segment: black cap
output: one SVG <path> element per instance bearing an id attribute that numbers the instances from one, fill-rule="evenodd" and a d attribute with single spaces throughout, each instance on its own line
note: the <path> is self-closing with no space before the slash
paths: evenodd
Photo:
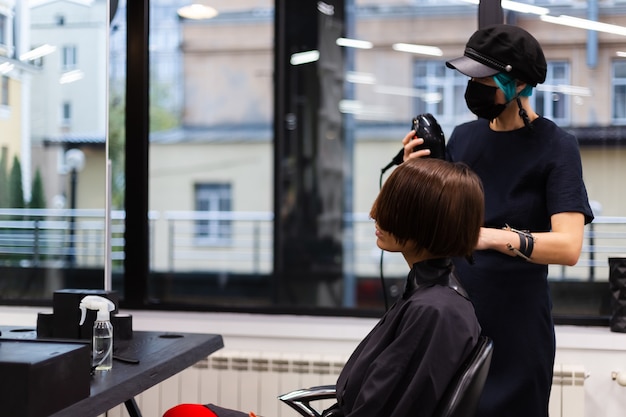
<path id="1" fill-rule="evenodd" d="M 464 56 L 447 61 L 446 65 L 470 77 L 480 78 L 494 75 L 501 72 L 507 73 L 514 78 L 534 86 L 545 81 L 547 69 L 546 61 L 541 47 L 537 40 L 529 33 L 520 27 L 504 24 L 497 24 L 488 26 L 478 30 L 471 36 L 466 45 Z"/>

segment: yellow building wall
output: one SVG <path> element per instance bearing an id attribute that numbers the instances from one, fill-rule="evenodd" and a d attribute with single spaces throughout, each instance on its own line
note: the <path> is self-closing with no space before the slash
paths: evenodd
<path id="1" fill-rule="evenodd" d="M 13 78 L 9 78 L 8 88 L 9 90 L 9 102 L 8 106 L 0 105 L 0 149 L 8 151 L 7 155 L 8 171 L 11 168 L 14 156 L 20 156 L 21 150 L 21 110 L 22 106 L 21 95 L 21 82 Z"/>

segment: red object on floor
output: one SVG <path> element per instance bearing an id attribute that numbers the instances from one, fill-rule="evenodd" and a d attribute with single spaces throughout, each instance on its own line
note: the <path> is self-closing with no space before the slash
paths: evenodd
<path id="1" fill-rule="evenodd" d="M 200 404 L 180 404 L 166 411 L 163 417 L 217 417 L 217 415 L 204 405 Z"/>

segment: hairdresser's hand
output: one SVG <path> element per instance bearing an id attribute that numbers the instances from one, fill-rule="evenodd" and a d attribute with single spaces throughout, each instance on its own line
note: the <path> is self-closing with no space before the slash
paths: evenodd
<path id="1" fill-rule="evenodd" d="M 430 149 L 424 149 L 417 151 L 413 151 L 415 147 L 424 143 L 424 140 L 421 138 L 415 138 L 416 131 L 412 130 L 403 138 L 402 142 L 404 146 L 404 153 L 403 160 L 405 161 L 412 158 L 417 158 L 426 156 L 430 155 Z"/>

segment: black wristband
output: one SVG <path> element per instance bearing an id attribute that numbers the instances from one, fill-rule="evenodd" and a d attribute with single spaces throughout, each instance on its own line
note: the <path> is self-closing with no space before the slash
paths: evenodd
<path id="1" fill-rule="evenodd" d="M 508 244 L 507 246 L 509 250 L 513 251 L 516 255 L 523 258 L 529 262 L 534 248 L 534 238 L 532 234 L 528 231 L 523 231 L 516 229 L 512 228 L 507 224 L 504 229 L 510 231 L 514 232 L 519 235 L 520 243 L 520 250 L 515 249 L 512 245 Z"/>
<path id="2" fill-rule="evenodd" d="M 527 239 L 523 234 L 519 233 L 517 233 L 519 237 L 520 242 L 520 246 L 519 250 L 521 253 L 526 254 L 527 246 Z"/>
<path id="3" fill-rule="evenodd" d="M 530 258 L 532 254 L 534 247 L 534 237 L 529 233 L 526 235 L 527 239 L 527 244 L 526 251 L 520 251 L 528 258 Z"/>

